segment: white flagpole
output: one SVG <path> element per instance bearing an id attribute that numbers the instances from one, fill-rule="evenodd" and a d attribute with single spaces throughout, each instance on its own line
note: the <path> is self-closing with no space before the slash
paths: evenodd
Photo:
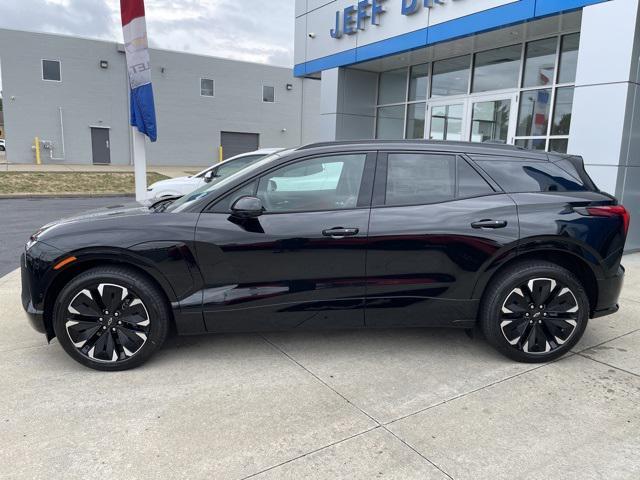
<path id="1" fill-rule="evenodd" d="M 136 201 L 143 202 L 147 199 L 147 169 L 146 165 L 145 134 L 139 132 L 136 127 L 132 127 L 133 139 L 133 153 Z"/>

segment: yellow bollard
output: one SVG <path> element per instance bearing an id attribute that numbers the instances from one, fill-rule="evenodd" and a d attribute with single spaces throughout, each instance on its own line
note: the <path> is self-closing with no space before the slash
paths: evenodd
<path id="1" fill-rule="evenodd" d="M 218 162 L 222 162 L 223 160 L 223 148 L 224 147 L 220 146 L 219 147 L 218 155 L 219 154 Z"/>
<path id="2" fill-rule="evenodd" d="M 37 165 L 41 165 L 41 159 L 40 146 L 40 142 L 38 137 L 35 137 L 35 145 L 36 163 Z"/>

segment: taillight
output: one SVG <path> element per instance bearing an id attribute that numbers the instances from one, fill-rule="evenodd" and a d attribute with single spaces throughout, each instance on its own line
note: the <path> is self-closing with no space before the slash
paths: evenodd
<path id="1" fill-rule="evenodd" d="M 588 214 L 593 216 L 608 217 L 621 216 L 623 220 L 625 234 L 629 233 L 628 232 L 630 220 L 630 215 L 624 206 L 620 205 L 613 206 L 607 206 L 587 207 L 586 210 Z"/>

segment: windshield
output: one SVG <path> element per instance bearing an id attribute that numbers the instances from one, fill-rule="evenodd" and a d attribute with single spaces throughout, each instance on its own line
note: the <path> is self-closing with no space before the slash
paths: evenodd
<path id="1" fill-rule="evenodd" d="M 248 155 L 233 159 L 229 159 L 223 162 L 207 168 L 193 176 L 196 178 L 203 178 L 207 173 L 217 167 L 216 176 L 219 177 L 223 177 L 235 173 L 252 163 L 267 156 L 264 154 L 258 154 L 256 155 Z"/>
<path id="2" fill-rule="evenodd" d="M 178 212 L 183 211 L 196 201 L 207 196 L 214 196 L 218 193 L 223 192 L 228 184 L 233 182 L 236 177 L 241 173 L 245 173 L 260 169 L 263 166 L 276 159 L 286 155 L 294 151 L 294 149 L 272 154 L 250 164 L 245 168 L 215 182 L 205 184 L 199 188 L 177 200 L 168 207 L 165 211 L 172 212 Z"/>

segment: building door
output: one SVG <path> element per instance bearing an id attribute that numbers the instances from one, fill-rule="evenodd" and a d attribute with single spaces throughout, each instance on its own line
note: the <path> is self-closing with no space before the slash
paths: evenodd
<path id="1" fill-rule="evenodd" d="M 221 132 L 221 145 L 223 149 L 223 159 L 227 159 L 240 154 L 257 150 L 259 147 L 259 134 L 255 133 L 229 132 Z"/>
<path id="2" fill-rule="evenodd" d="M 517 111 L 517 93 L 492 95 L 479 95 L 453 100 L 433 102 L 428 105 L 426 128 L 426 138 L 433 140 L 484 142 L 513 144 L 516 131 Z"/>
<path id="3" fill-rule="evenodd" d="M 466 119 L 466 99 L 460 99 L 460 100 L 444 102 L 434 102 L 430 103 L 427 113 L 427 139 L 434 140 L 459 141 L 464 140 L 464 136 Z"/>
<path id="4" fill-rule="evenodd" d="M 102 128 L 92 127 L 91 131 L 93 164 L 110 164 L 110 147 L 109 128 Z"/>
<path id="5" fill-rule="evenodd" d="M 482 143 L 486 142 L 508 144 L 513 144 L 516 130 L 517 108 L 517 94 L 508 94 L 510 95 L 470 97 L 467 110 L 469 118 L 467 129 L 467 136 L 465 140 Z"/>

